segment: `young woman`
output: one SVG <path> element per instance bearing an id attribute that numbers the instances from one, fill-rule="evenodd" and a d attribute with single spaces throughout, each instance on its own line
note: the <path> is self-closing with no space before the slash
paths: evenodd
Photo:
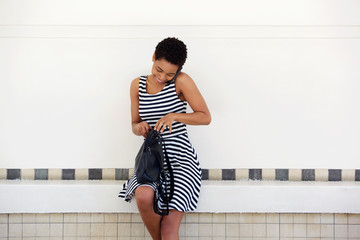
<path id="1" fill-rule="evenodd" d="M 196 210 L 201 184 L 201 170 L 196 153 L 187 135 L 186 124 L 193 125 L 208 125 L 211 121 L 210 112 L 200 92 L 191 77 L 185 73 L 180 71 L 187 58 L 187 49 L 185 44 L 176 38 L 166 38 L 157 45 L 152 59 L 153 63 L 151 75 L 142 76 L 133 80 L 130 86 L 132 130 L 135 135 L 146 137 L 151 127 L 161 132 L 173 171 L 174 179 L 174 192 L 173 197 L 169 203 L 170 215 L 160 216 L 154 212 L 153 205 L 155 190 L 155 184 L 138 184 L 135 174 L 124 185 L 119 195 L 129 202 L 135 196 L 140 215 L 153 239 L 179 239 L 178 231 L 184 212 Z M 190 113 L 185 112 L 188 103 L 194 112 Z M 160 199 L 158 205 L 163 206 Z"/>

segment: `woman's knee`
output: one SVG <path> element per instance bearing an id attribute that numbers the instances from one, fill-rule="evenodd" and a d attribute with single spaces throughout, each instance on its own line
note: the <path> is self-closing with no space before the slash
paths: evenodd
<path id="1" fill-rule="evenodd" d="M 151 187 L 147 187 L 143 186 L 144 187 L 138 187 L 135 192 L 136 201 L 138 206 L 138 208 L 144 209 L 145 208 L 152 207 L 153 203 L 154 195 L 154 191 Z"/>
<path id="2" fill-rule="evenodd" d="M 167 238 L 172 238 L 178 236 L 179 232 L 179 228 L 181 223 L 181 220 L 184 214 L 184 213 L 178 211 L 172 210 L 170 210 L 170 215 L 166 216 L 163 217 L 161 223 L 161 233 L 162 237 Z"/>
<path id="3" fill-rule="evenodd" d="M 164 218 L 161 223 L 161 236 L 167 238 L 165 237 L 176 236 L 178 235 L 178 230 L 179 230 L 178 226 L 177 226 L 169 221 L 164 221 Z"/>

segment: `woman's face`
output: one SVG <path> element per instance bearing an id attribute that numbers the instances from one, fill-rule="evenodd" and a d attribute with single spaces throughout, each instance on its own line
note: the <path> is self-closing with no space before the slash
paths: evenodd
<path id="1" fill-rule="evenodd" d="M 154 79 L 155 83 L 159 84 L 163 84 L 171 80 L 175 75 L 179 67 L 178 65 L 175 65 L 169 62 L 163 58 L 156 60 L 155 59 L 155 55 L 153 55 L 153 60 L 152 75 Z"/>

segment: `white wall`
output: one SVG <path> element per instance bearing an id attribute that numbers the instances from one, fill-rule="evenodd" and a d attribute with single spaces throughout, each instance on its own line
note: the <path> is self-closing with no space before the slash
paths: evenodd
<path id="1" fill-rule="evenodd" d="M 185 1 L 181 3 L 168 1 L 24 1 L 0 0 L 0 168 L 106 168 L 131 167 L 141 139 L 133 135 L 130 128 L 129 85 L 133 78 L 150 72 L 152 54 L 157 43 L 166 36 L 177 36 L 188 45 L 189 55 L 184 71 L 193 77 L 204 96 L 212 113 L 213 121 L 210 126 L 198 127 L 189 126 L 189 135 L 198 152 L 203 168 L 360 168 L 360 107 L 360 67 L 360 1 L 228 1 Z"/>

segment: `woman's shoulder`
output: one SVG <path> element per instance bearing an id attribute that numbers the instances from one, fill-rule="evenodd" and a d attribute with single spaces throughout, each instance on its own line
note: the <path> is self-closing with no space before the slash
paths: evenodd
<path id="1" fill-rule="evenodd" d="M 190 85 L 194 84 L 194 82 L 192 78 L 186 73 L 184 72 L 180 72 L 178 76 L 175 80 L 175 84 L 180 87 L 183 86 Z"/>
<path id="2" fill-rule="evenodd" d="M 139 87 L 140 77 L 138 77 L 136 78 L 131 81 L 130 90 L 136 92 L 137 92 Z"/>

